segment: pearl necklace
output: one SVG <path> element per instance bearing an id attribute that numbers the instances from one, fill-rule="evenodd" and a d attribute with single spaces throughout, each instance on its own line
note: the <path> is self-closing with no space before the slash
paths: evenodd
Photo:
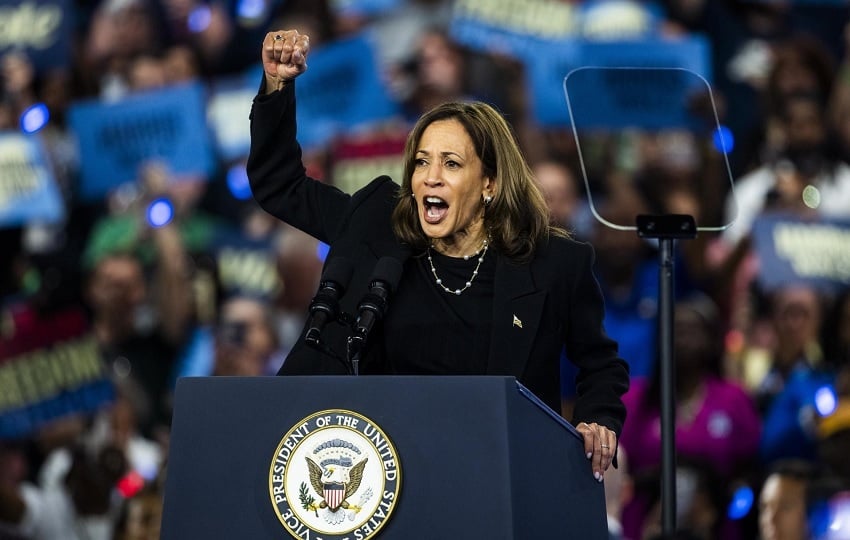
<path id="1" fill-rule="evenodd" d="M 455 289 L 451 289 L 442 284 L 442 280 L 437 274 L 433 261 L 431 253 L 431 248 L 434 245 L 427 247 L 427 256 L 431 271 L 435 279 L 437 285 L 441 287 L 446 292 L 450 294 L 459 295 L 470 287 L 475 278 L 478 274 L 481 265 L 483 261 L 489 246 L 489 239 L 485 239 L 481 248 L 475 253 L 471 255 L 467 255 L 463 257 L 464 260 L 468 260 L 472 257 L 480 256 L 472 275 L 463 288 Z"/>

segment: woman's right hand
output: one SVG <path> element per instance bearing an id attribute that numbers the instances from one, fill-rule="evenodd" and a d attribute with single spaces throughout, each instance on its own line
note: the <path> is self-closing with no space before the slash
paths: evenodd
<path id="1" fill-rule="evenodd" d="M 306 58 L 309 51 L 309 36 L 300 33 L 296 30 L 280 30 L 267 33 L 263 42 L 262 59 L 266 81 L 266 93 L 281 89 L 289 81 L 293 80 L 307 69 Z"/>

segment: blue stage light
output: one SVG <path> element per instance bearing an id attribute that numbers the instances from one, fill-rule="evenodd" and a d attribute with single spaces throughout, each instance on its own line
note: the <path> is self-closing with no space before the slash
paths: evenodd
<path id="1" fill-rule="evenodd" d="M 238 164 L 231 167 L 228 171 L 226 177 L 226 182 L 231 193 L 237 200 L 247 200 L 252 197 L 252 193 L 245 166 L 244 164 Z"/>
<path id="2" fill-rule="evenodd" d="M 267 2 L 264 0 L 239 0 L 236 7 L 236 13 L 239 20 L 253 20 L 264 16 L 267 10 Z"/>
<path id="3" fill-rule="evenodd" d="M 814 399 L 815 407 L 820 416 L 827 416 L 835 412 L 838 403 L 838 399 L 834 389 L 828 385 L 824 385 L 815 391 Z"/>
<path id="4" fill-rule="evenodd" d="M 736 520 L 744 518 L 751 511 L 755 499 L 753 490 L 748 485 L 744 485 L 735 490 L 730 501 L 727 512 L 729 519 Z"/>
<path id="5" fill-rule="evenodd" d="M 839 491 L 822 500 L 811 502 L 807 518 L 812 540 L 842 540 L 850 538 L 850 492 L 844 491 Z"/>
<path id="6" fill-rule="evenodd" d="M 727 154 L 733 151 L 735 142 L 733 133 L 731 131 L 728 127 L 721 125 L 714 130 L 713 137 L 713 147 L 719 152 Z"/>
<path id="7" fill-rule="evenodd" d="M 23 132 L 29 134 L 35 133 L 44 127 L 48 123 L 50 115 L 47 106 L 42 103 L 37 103 L 24 110 L 20 117 L 20 127 Z"/>
<path id="8" fill-rule="evenodd" d="M 208 28 L 211 22 L 212 17 L 210 8 L 205 5 L 201 5 L 193 10 L 189 15 L 187 19 L 187 26 L 190 31 L 197 33 L 202 32 Z"/>
<path id="9" fill-rule="evenodd" d="M 174 216 L 174 209 L 171 201 L 163 197 L 152 201 L 148 207 L 146 217 L 150 226 L 156 228 L 164 226 L 171 222 Z"/>

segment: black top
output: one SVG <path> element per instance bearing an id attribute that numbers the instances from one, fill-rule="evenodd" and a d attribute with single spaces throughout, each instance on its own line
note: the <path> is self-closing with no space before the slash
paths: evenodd
<path id="1" fill-rule="evenodd" d="M 389 371 L 398 374 L 436 374 L 465 375 L 486 373 L 492 327 L 492 309 L 496 258 L 493 250 L 488 250 L 472 284 L 459 295 L 449 293 L 437 284 L 426 255 L 412 258 L 388 311 L 385 326 L 385 340 Z M 443 284 L 451 289 L 463 289 L 478 264 L 478 258 L 463 259 L 445 256 L 431 250 L 434 267 Z M 402 335 L 405 339 L 393 339 Z"/>
<path id="2" fill-rule="evenodd" d="M 290 83 L 281 91 L 255 97 L 251 114 L 251 148 L 247 168 L 254 197 L 266 211 L 331 246 L 326 260 L 349 259 L 354 273 L 339 303 L 343 312 L 356 313 L 378 262 L 389 255 L 405 264 L 398 288 L 390 298 L 387 316 L 371 333 L 359 365 L 362 374 L 411 373 L 470 373 L 514 377 L 554 410 L 560 410 L 560 356 L 563 349 L 578 369 L 573 422 L 597 422 L 619 433 L 626 415 L 621 397 L 629 385 L 628 366 L 617 354 L 617 344 L 606 335 L 603 324 L 604 306 L 601 291 L 593 274 L 594 254 L 591 245 L 560 237 L 541 239 L 531 260 L 519 264 L 498 252 L 495 243 L 487 253 L 483 272 L 459 298 L 451 298 L 434 284 L 427 261 L 401 244 L 392 232 L 391 216 L 397 200 L 399 186 L 385 175 L 377 178 L 351 195 L 307 176 L 296 137 L 294 84 Z M 328 350 L 319 350 L 306 344 L 303 333 L 280 369 L 280 375 L 343 374 L 348 373 L 338 354 L 345 351 L 350 332 L 343 324 L 326 325 L 321 337 Z M 462 287 L 471 271 L 466 262 L 436 256 L 435 265 L 448 286 Z"/>

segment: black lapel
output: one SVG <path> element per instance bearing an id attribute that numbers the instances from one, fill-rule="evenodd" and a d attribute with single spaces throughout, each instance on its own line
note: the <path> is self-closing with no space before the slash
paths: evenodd
<path id="1" fill-rule="evenodd" d="M 536 289 L 532 278 L 530 266 L 513 264 L 503 257 L 498 258 L 494 286 L 492 343 L 486 373 L 496 375 L 511 375 L 520 378 L 523 373 L 537 335 L 545 297 L 545 291 Z"/>

